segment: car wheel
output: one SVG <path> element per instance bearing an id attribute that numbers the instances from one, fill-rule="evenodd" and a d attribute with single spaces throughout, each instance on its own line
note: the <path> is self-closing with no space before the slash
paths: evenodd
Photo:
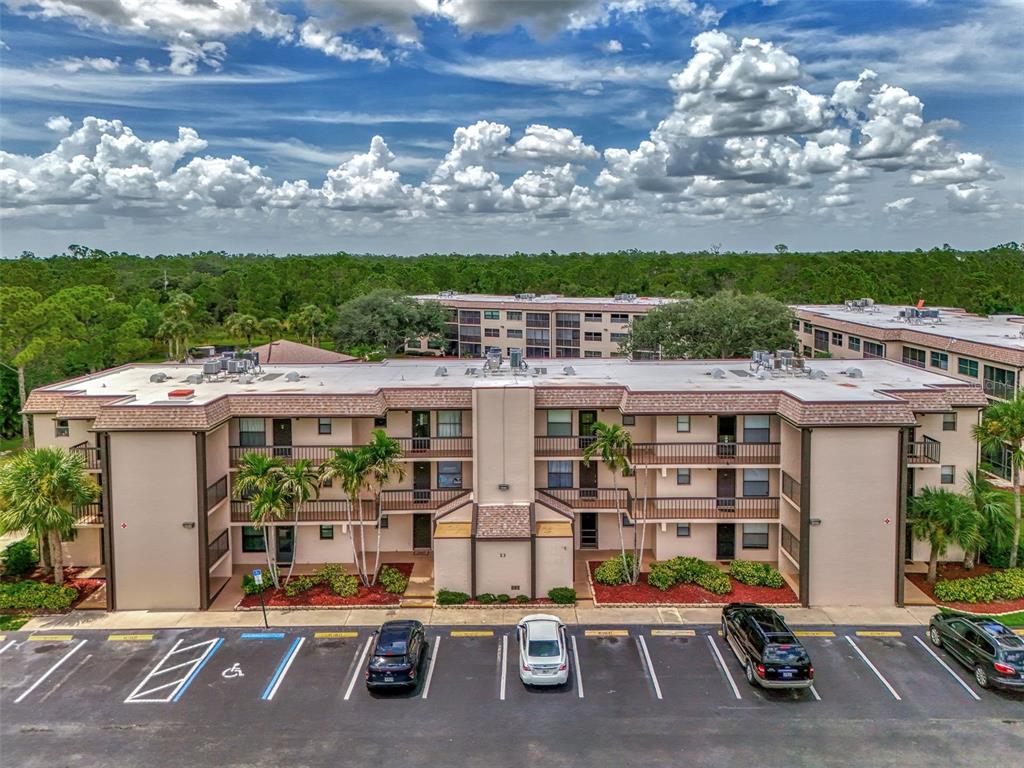
<path id="1" fill-rule="evenodd" d="M 752 686 L 756 685 L 756 680 L 754 672 L 753 667 L 749 661 L 745 665 L 744 671 L 747 682 Z"/>
<path id="2" fill-rule="evenodd" d="M 942 639 L 938 629 L 939 628 L 932 626 L 929 631 L 929 636 L 932 643 L 935 647 L 942 647 Z"/>
<path id="3" fill-rule="evenodd" d="M 974 677 L 980 687 L 985 688 L 989 688 L 989 678 L 987 672 L 981 664 L 975 666 L 974 671 Z"/>

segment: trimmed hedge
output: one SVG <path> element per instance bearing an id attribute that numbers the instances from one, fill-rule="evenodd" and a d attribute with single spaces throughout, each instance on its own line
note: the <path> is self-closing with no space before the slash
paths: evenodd
<path id="1" fill-rule="evenodd" d="M 729 574 L 738 581 L 747 585 L 781 588 L 785 584 L 780 571 L 768 563 L 742 560 L 734 560 L 730 565 Z"/>
<path id="2" fill-rule="evenodd" d="M 935 584 L 934 593 L 937 599 L 944 602 L 986 603 L 1002 600 L 1011 600 L 1024 599 L 1024 567 L 991 572 L 981 576 L 940 581 Z"/>
<path id="3" fill-rule="evenodd" d="M 385 565 L 381 567 L 379 575 L 379 581 L 386 592 L 393 594 L 400 594 L 404 593 L 409 583 L 409 579 L 402 572 L 395 568 L 390 566 Z"/>
<path id="4" fill-rule="evenodd" d="M 264 577 L 262 585 L 257 585 L 251 574 L 244 574 L 242 580 L 242 587 L 243 595 L 249 596 L 258 594 L 274 587 L 270 579 Z"/>
<path id="5" fill-rule="evenodd" d="M 670 560 L 653 563 L 648 573 L 648 584 L 660 590 L 665 591 L 678 584 L 693 583 L 717 595 L 726 594 L 732 590 L 729 576 L 713 565 L 693 557 L 677 557 Z"/>
<path id="6" fill-rule="evenodd" d="M 311 574 L 298 576 L 290 580 L 283 588 L 284 594 L 288 597 L 295 597 L 321 584 L 326 584 L 333 593 L 341 597 L 351 597 L 357 595 L 359 590 L 359 583 L 356 577 L 347 573 L 342 565 L 334 564 L 325 564 Z M 257 594 L 259 590 L 255 589 L 255 583 L 251 584 L 253 592 L 245 591 L 245 578 L 251 582 L 251 577 L 247 575 L 243 580 L 243 593 L 248 594 Z M 269 588 L 265 581 L 264 589 Z"/>
<path id="7" fill-rule="evenodd" d="M 31 580 L 24 580 L 16 583 L 0 584 L 0 610 L 42 610 L 60 612 L 69 610 L 78 596 L 78 590 L 71 586 L 50 584 Z"/>
<path id="8" fill-rule="evenodd" d="M 467 593 L 442 589 L 436 594 L 436 601 L 438 605 L 457 605 L 466 603 L 470 598 Z"/>
<path id="9" fill-rule="evenodd" d="M 17 578 L 22 576 L 33 568 L 38 563 L 38 555 L 34 545 L 30 539 L 26 538 L 9 544 L 3 551 L 3 576 L 10 578 Z"/>
<path id="10" fill-rule="evenodd" d="M 548 596 L 555 604 L 576 604 L 577 596 L 575 589 L 570 587 L 555 587 L 548 591 Z"/>
<path id="11" fill-rule="evenodd" d="M 633 554 L 622 555 L 618 555 L 599 564 L 593 575 L 594 580 L 602 584 L 613 586 L 623 584 L 629 581 L 629 576 L 634 564 Z"/>
<path id="12" fill-rule="evenodd" d="M 294 597 L 305 592 L 322 583 L 322 579 L 312 575 L 301 575 L 290 580 L 284 587 L 284 592 L 287 597 Z"/>
<path id="13" fill-rule="evenodd" d="M 530 596 L 524 594 L 520 594 L 514 598 L 514 602 L 518 604 L 524 604 L 530 602 Z"/>
<path id="14" fill-rule="evenodd" d="M 495 602 L 497 598 L 493 593 L 481 593 L 476 596 L 476 599 L 480 604 L 487 605 L 491 604 Z"/>

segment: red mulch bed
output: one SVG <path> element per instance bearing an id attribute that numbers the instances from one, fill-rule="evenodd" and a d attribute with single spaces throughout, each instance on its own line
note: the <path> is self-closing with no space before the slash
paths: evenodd
<path id="1" fill-rule="evenodd" d="M 82 578 L 77 575 L 88 569 L 81 567 L 64 567 L 64 586 L 72 587 L 78 591 L 78 596 L 69 610 L 74 609 L 106 583 L 104 578 Z M 42 569 L 37 568 L 27 574 L 26 578 L 46 583 L 54 583 L 53 575 L 44 576 Z"/>
<path id="2" fill-rule="evenodd" d="M 1024 611 L 1024 599 L 992 602 L 988 603 L 944 602 L 935 598 L 933 585 L 927 583 L 925 573 L 911 573 L 906 576 L 930 598 L 935 600 L 936 604 L 958 610 L 981 614 L 994 614 Z M 973 577 L 985 575 L 999 569 L 981 563 L 971 570 L 964 569 L 962 563 L 940 563 L 938 567 L 938 581 Z"/>
<path id="3" fill-rule="evenodd" d="M 610 586 L 601 584 L 592 578 L 599 563 L 595 561 L 588 561 L 596 604 L 602 605 L 618 603 L 641 604 L 705 604 L 720 605 L 730 602 L 751 602 L 765 604 L 795 604 L 799 602 L 794 592 L 788 585 L 778 588 L 745 585 L 731 578 L 732 591 L 724 595 L 717 595 L 693 584 L 680 584 L 663 591 L 647 584 L 647 572 L 642 572 L 637 585 L 624 585 Z"/>
<path id="4" fill-rule="evenodd" d="M 321 584 L 294 597 L 287 597 L 282 589 L 267 590 L 262 594 L 267 607 L 349 607 L 399 605 L 401 595 L 386 592 L 379 582 L 368 588 L 360 585 L 358 594 L 350 597 L 341 597 L 333 593 L 327 585 Z M 260 595 L 249 595 L 243 597 L 238 606 L 245 608 L 260 608 Z M 395 568 L 408 578 L 413 570 L 413 563 L 386 563 L 390 567 Z"/>

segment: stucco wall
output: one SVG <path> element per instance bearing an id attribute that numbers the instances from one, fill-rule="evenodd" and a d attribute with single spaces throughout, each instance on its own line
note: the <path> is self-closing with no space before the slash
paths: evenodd
<path id="1" fill-rule="evenodd" d="M 477 503 L 531 503 L 535 495 L 534 468 L 534 422 L 523 415 L 534 412 L 534 393 L 532 387 L 506 382 L 500 386 L 476 385 L 473 391 L 474 411 L 474 434 L 481 436 L 474 441 L 473 482 Z M 509 484 L 508 491 L 498 488 L 501 483 Z"/>
<path id="2" fill-rule="evenodd" d="M 574 566 L 574 556 L 572 539 L 568 537 L 536 537 L 535 542 L 536 570 L 536 597 L 546 597 L 549 590 L 555 587 L 572 587 L 574 582 L 573 574 Z M 529 587 L 524 585 L 524 589 L 528 591 Z"/>
<path id="3" fill-rule="evenodd" d="M 531 581 L 530 544 L 529 539 L 516 541 L 476 541 L 477 552 L 476 567 L 477 572 L 476 587 L 477 594 L 485 593 L 517 595 L 522 594 L 529 594 Z"/>
<path id="4" fill-rule="evenodd" d="M 434 540 L 434 574 L 435 592 L 441 589 L 445 589 L 453 591 L 471 592 L 471 538 L 441 538 Z"/>
<path id="5" fill-rule="evenodd" d="M 32 414 L 32 427 L 36 447 L 43 447 L 53 446 L 67 449 L 84 441 L 92 445 L 96 445 L 95 434 L 89 431 L 93 422 L 93 419 L 68 419 L 69 436 L 65 437 L 57 437 L 55 433 L 56 425 L 56 413 Z"/>
<path id="6" fill-rule="evenodd" d="M 75 539 L 71 541 L 65 540 L 62 545 L 63 560 L 64 566 L 97 566 L 102 564 L 101 528 L 95 527 L 78 527 L 76 531 Z"/>

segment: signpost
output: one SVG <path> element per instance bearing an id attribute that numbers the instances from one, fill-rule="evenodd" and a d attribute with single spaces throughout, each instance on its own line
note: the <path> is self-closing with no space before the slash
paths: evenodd
<path id="1" fill-rule="evenodd" d="M 262 588 L 263 582 L 263 575 L 261 569 L 253 569 L 252 575 L 257 587 L 261 587 L 258 592 L 264 620 L 265 628 L 269 628 Z"/>

